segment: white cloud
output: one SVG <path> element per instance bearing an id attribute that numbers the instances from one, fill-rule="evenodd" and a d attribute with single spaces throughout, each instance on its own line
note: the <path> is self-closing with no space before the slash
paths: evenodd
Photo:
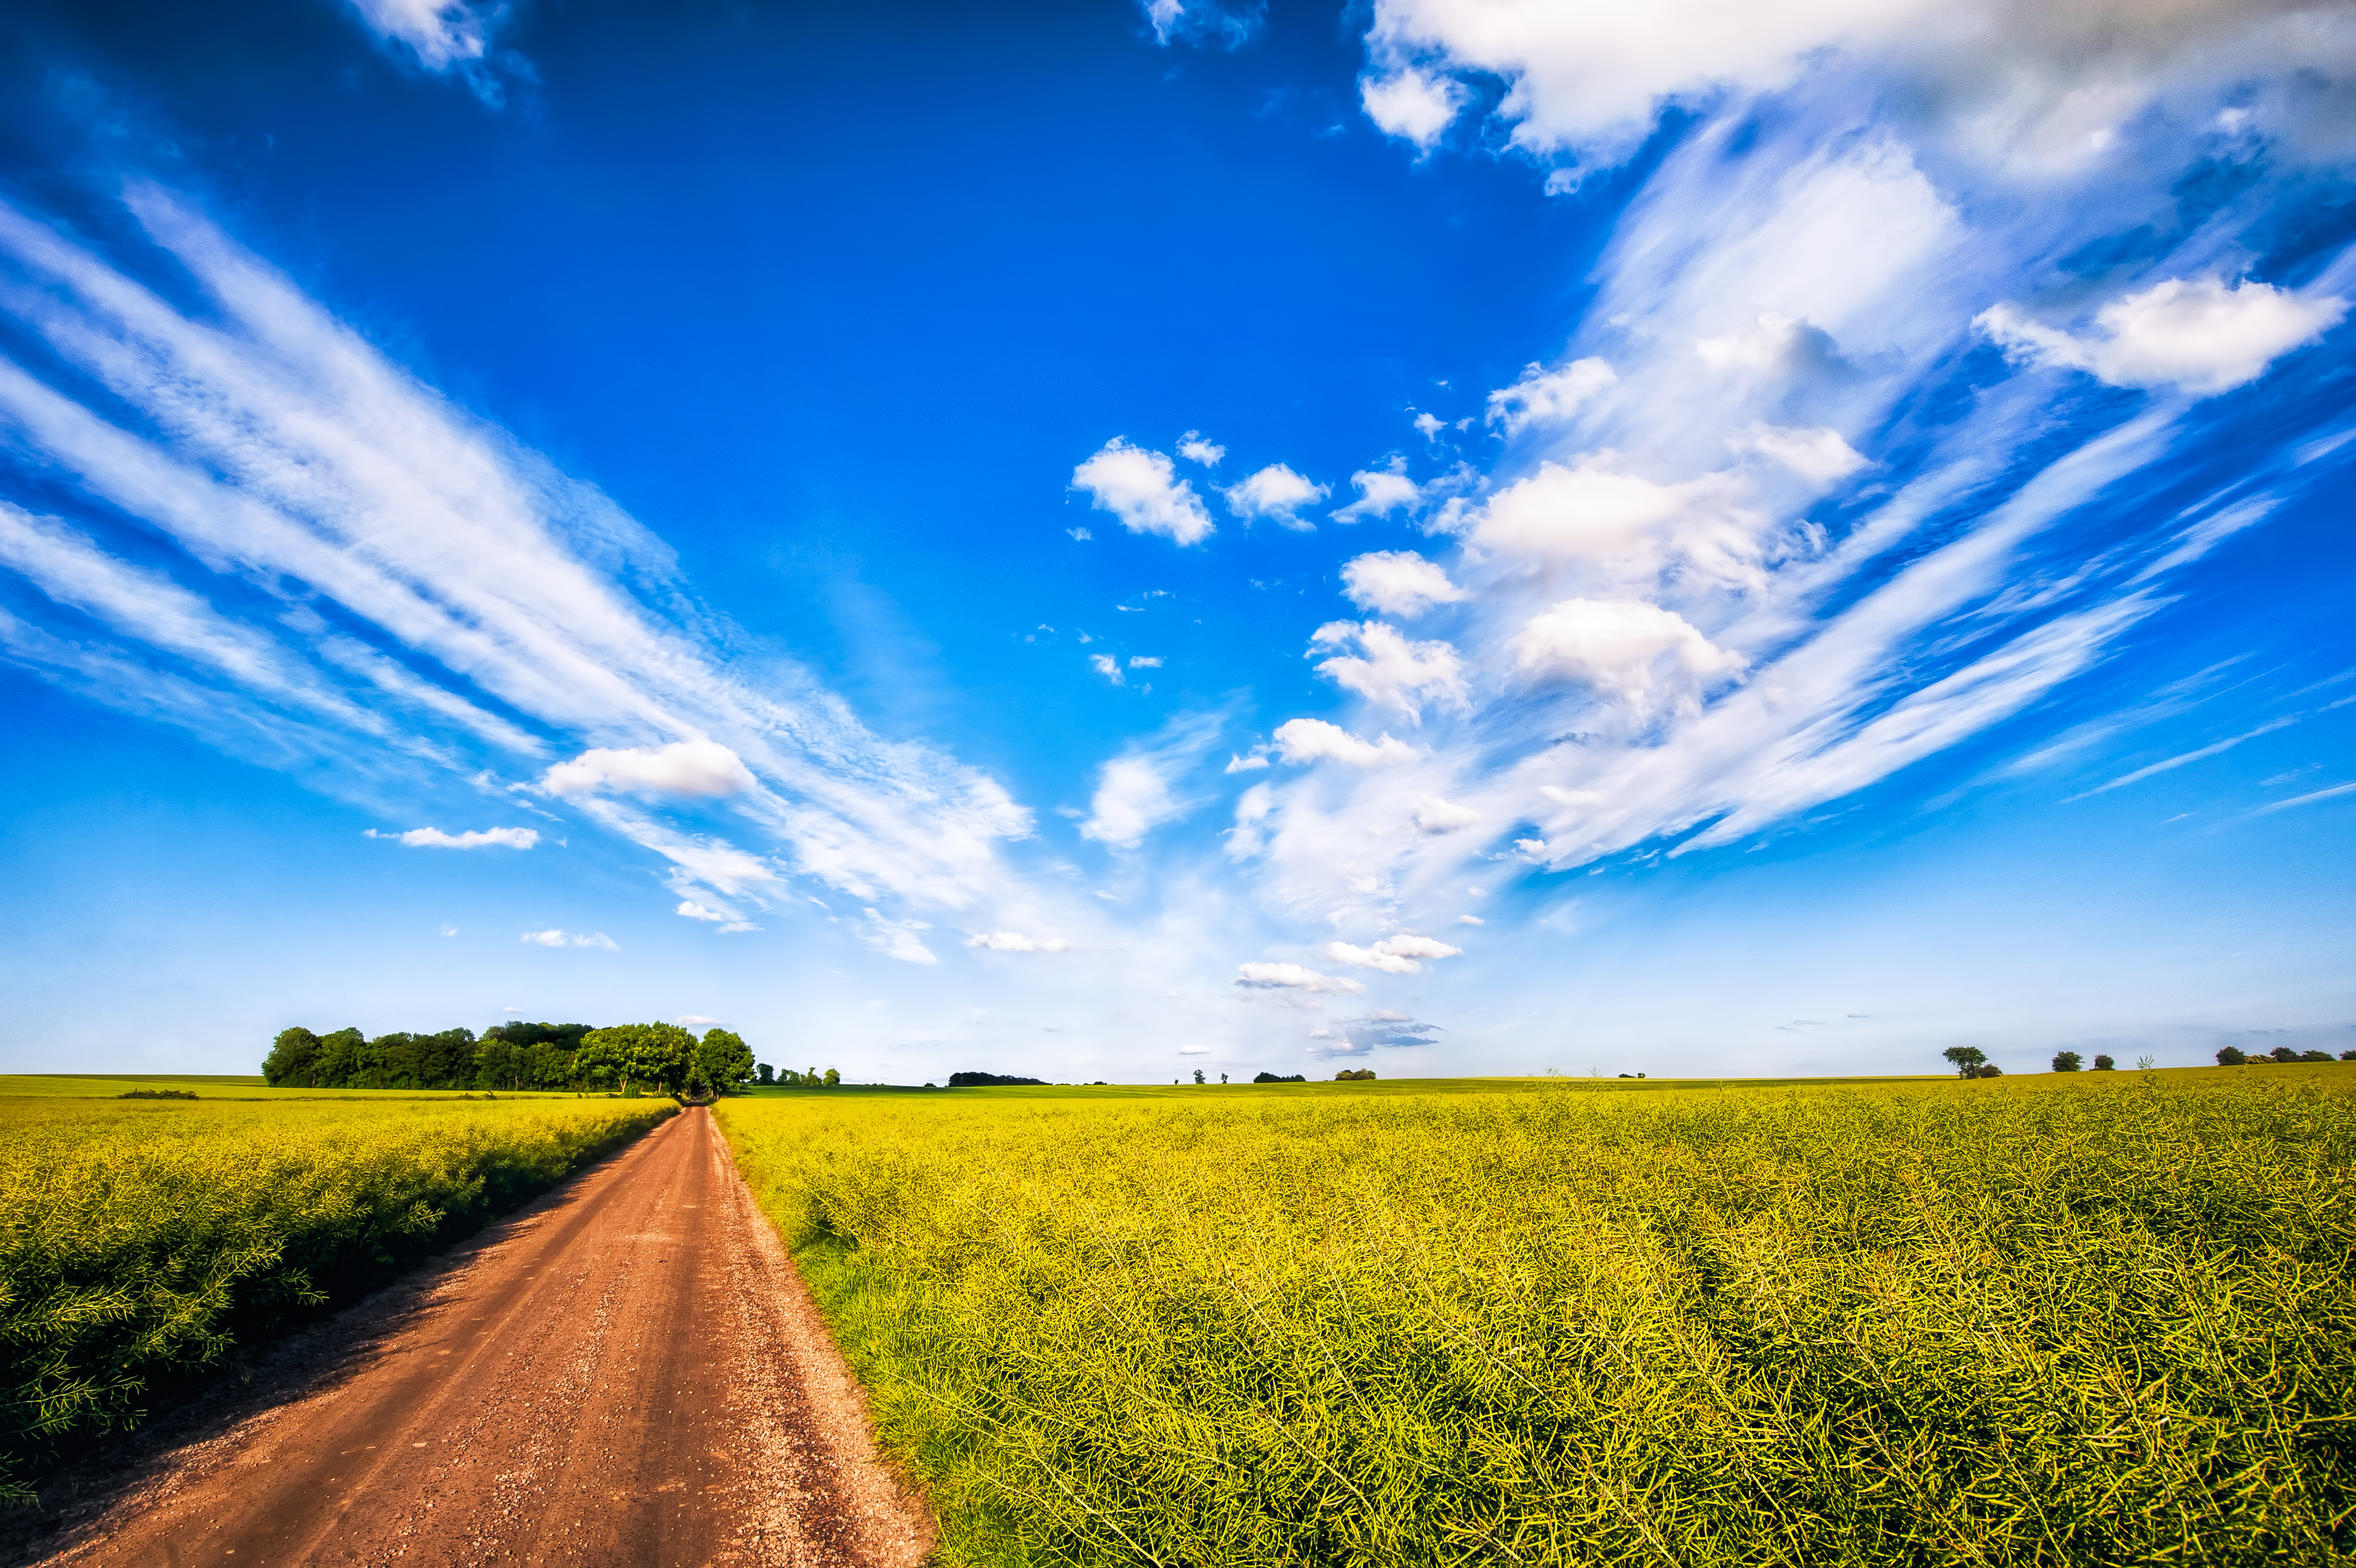
<path id="1" fill-rule="evenodd" d="M 698 1031 L 706 1030 L 724 1025 L 725 1020 L 718 1017 L 697 1015 L 685 1015 L 675 1017 L 672 1021 L 675 1026 L 681 1028 Z"/>
<path id="2" fill-rule="evenodd" d="M 408 47 L 425 68 L 439 71 L 482 59 L 487 49 L 487 18 L 466 0 L 349 0 L 358 15 L 378 36 Z"/>
<path id="3" fill-rule="evenodd" d="M 1362 554 L 1344 564 L 1342 575 L 1346 595 L 1359 608 L 1410 619 L 1432 605 L 1460 603 L 1467 596 L 1451 581 L 1442 568 L 1412 551 L 1385 551 Z"/>
<path id="4" fill-rule="evenodd" d="M 1215 532 L 1215 525 L 1189 481 L 1176 478 L 1172 460 L 1164 454 L 1140 448 L 1117 436 L 1074 470 L 1072 486 L 1089 494 L 1097 509 L 1113 513 L 1130 532 L 1165 535 L 1181 546 L 1193 545 Z"/>
<path id="5" fill-rule="evenodd" d="M 1781 427 L 1762 424 L 1744 433 L 1734 441 L 1735 447 L 1764 456 L 1812 485 L 1827 485 L 1846 478 L 1868 463 L 1837 432 L 1826 427 L 1801 428 Z"/>
<path id="6" fill-rule="evenodd" d="M 551 948 L 576 947 L 618 950 L 618 944 L 603 933 L 567 933 L 558 928 L 539 931 L 522 933 L 521 940 L 524 943 Z"/>
<path id="7" fill-rule="evenodd" d="M 1532 426 L 1565 422 L 1618 381 L 1611 365 L 1598 357 L 1580 359 L 1552 372 L 1535 363 L 1529 364 L 1514 385 L 1490 392 L 1487 401 L 1487 422 L 1502 425 L 1506 435 L 1514 435 Z"/>
<path id="8" fill-rule="evenodd" d="M 1714 555 L 1739 561 L 1751 531 L 1733 504 L 1730 480 L 1716 473 L 1676 483 L 1661 483 L 1612 466 L 1607 456 L 1590 454 L 1572 467 L 1544 461 L 1537 473 L 1498 490 L 1483 510 L 1473 536 L 1477 544 L 1494 551 L 1558 560 L 1596 563 L 1651 562 L 1665 551 L 1689 542 Z"/>
<path id="9" fill-rule="evenodd" d="M 711 740 L 680 741 L 657 748 L 592 749 L 549 769 L 541 780 L 544 788 L 560 796 L 581 796 L 600 789 L 695 797 L 719 797 L 752 791 L 759 787 L 739 756 L 727 747 Z"/>
<path id="10" fill-rule="evenodd" d="M 914 919 L 893 919 L 872 908 L 864 909 L 865 925 L 851 928 L 864 943 L 887 958 L 921 966 L 937 965 L 938 959 L 916 934 L 930 929 L 928 922 Z"/>
<path id="11" fill-rule="evenodd" d="M 1364 993 L 1364 984 L 1347 978 L 1329 975 L 1295 963 L 1259 961 L 1238 964 L 1237 985 L 1252 989 L 1293 990 L 1319 993 L 1349 994 Z"/>
<path id="12" fill-rule="evenodd" d="M 1251 0 L 1231 6 L 1217 0 L 1140 0 L 1140 5 L 1159 45 L 1166 46 L 1177 38 L 1199 44 L 1215 44 L 1234 49 L 1254 34 L 1264 22 L 1265 5 Z"/>
<path id="13" fill-rule="evenodd" d="M 1059 937 L 1038 939 L 1019 933 L 1001 930 L 970 935 L 967 940 L 965 946 L 996 951 L 1052 954 L 1068 951 L 1070 945 L 1066 940 Z"/>
<path id="14" fill-rule="evenodd" d="M 1441 640 L 1412 641 L 1387 623 L 1372 620 L 1361 623 L 1340 621 L 1327 623 L 1312 635 L 1312 650 L 1357 645 L 1359 655 L 1337 654 L 1318 663 L 1317 671 L 1377 705 L 1392 709 L 1414 722 L 1419 720 L 1423 700 L 1427 693 L 1445 705 L 1462 706 L 1468 700 L 1462 662 L 1451 645 Z"/>
<path id="15" fill-rule="evenodd" d="M 1331 493 L 1326 486 L 1313 483 L 1280 462 L 1267 466 L 1221 493 L 1231 511 L 1248 521 L 1269 521 L 1290 530 L 1307 532 L 1314 526 L 1299 515 L 1301 509 L 1324 499 Z"/>
<path id="16" fill-rule="evenodd" d="M 1479 811 L 1439 797 L 1428 796 L 1418 799 L 1412 810 L 1410 818 L 1419 829 L 1427 833 L 1446 833 L 1474 826 L 1483 820 Z"/>
<path id="17" fill-rule="evenodd" d="M 1087 655 L 1090 667 L 1116 686 L 1126 685 L 1126 680 L 1119 660 L 1113 656 L 1105 654 Z"/>
<path id="18" fill-rule="evenodd" d="M 1103 766 L 1091 803 L 1091 812 L 1079 830 L 1082 836 L 1120 849 L 1134 849 L 1153 828 L 1179 814 L 1183 809 L 1173 793 L 1159 760 L 1140 754 L 1113 758 Z"/>
<path id="19" fill-rule="evenodd" d="M 1128 669 L 1158 669 L 1163 667 L 1164 660 L 1160 656 L 1130 656 L 1127 662 Z"/>
<path id="20" fill-rule="evenodd" d="M 1226 456 L 1226 448 L 1202 436 L 1199 432 L 1189 430 L 1178 442 L 1178 452 L 1181 456 L 1205 467 L 1215 467 Z"/>
<path id="21" fill-rule="evenodd" d="M 1198 801 L 1180 792 L 1174 781 L 1199 764 L 1216 740 L 1225 721 L 1216 714 L 1183 713 L 1175 716 L 1151 738 L 1131 746 L 1101 767 L 1088 815 L 1080 827 L 1081 836 L 1120 849 L 1135 849 L 1151 831 L 1191 811 Z"/>
<path id="22" fill-rule="evenodd" d="M 719 923 L 727 921 L 732 918 L 724 912 L 714 910 L 696 901 L 691 899 L 681 901 L 676 908 L 675 913 L 681 917 L 701 921 Z"/>
<path id="23" fill-rule="evenodd" d="M 1230 775 L 1240 772 L 1266 769 L 1271 765 L 1265 752 L 1256 751 L 1247 755 L 1232 756 L 1223 771 Z"/>
<path id="24" fill-rule="evenodd" d="M 1362 769 L 1415 762 L 1424 754 L 1385 733 L 1372 744 L 1329 722 L 1310 718 L 1296 718 L 1279 726 L 1272 736 L 1283 760 L 1295 766 L 1333 759 Z"/>
<path id="25" fill-rule="evenodd" d="M 1464 89 L 1451 79 L 1408 68 L 1360 80 L 1362 107 L 1373 122 L 1387 134 L 1406 139 L 1428 150 L 1454 118 L 1466 94 Z"/>
<path id="26" fill-rule="evenodd" d="M 1739 676 L 1749 665 L 1743 655 L 1714 645 L 1679 614 L 1643 601 L 1572 598 L 1532 617 L 1510 643 L 1517 671 L 1526 680 L 1575 682 L 1623 706 L 1640 724 L 1665 713 L 1693 713 L 1708 688 Z"/>
<path id="27" fill-rule="evenodd" d="M 1329 942 L 1322 951 L 1330 961 L 1401 974 L 1419 972 L 1422 964 L 1418 961 L 1460 956 L 1463 950 L 1423 936 L 1405 934 L 1381 940 L 1365 948 L 1341 941 Z"/>
<path id="28" fill-rule="evenodd" d="M 1403 461 L 1384 469 L 1355 471 L 1351 480 L 1360 498 L 1331 513 L 1335 521 L 1353 523 L 1366 520 L 1388 517 L 1395 512 L 1412 513 L 1421 504 L 1425 495 L 1420 487 L 1405 474 Z"/>
<path id="29" fill-rule="evenodd" d="M 2100 337 L 2083 338 L 2029 320 L 2011 305 L 1999 305 L 1981 314 L 1976 322 L 2012 355 L 2045 364 L 2084 370 L 2107 384 L 2149 388 L 2169 387 L 2198 396 L 2212 395 L 2255 381 L 2282 355 L 2313 340 L 2345 318 L 2347 303 L 2339 297 L 2305 295 L 2247 279 L 2229 288 L 2218 277 L 2166 280 L 2108 303 L 2094 317 Z"/>
<path id="30" fill-rule="evenodd" d="M 465 849 L 496 845 L 528 851 L 538 843 L 541 834 L 535 830 L 525 828 L 499 828 L 465 831 L 455 835 L 430 827 L 411 830 L 398 833 L 380 833 L 374 830 L 367 830 L 364 836 L 391 838 L 407 846 Z"/>

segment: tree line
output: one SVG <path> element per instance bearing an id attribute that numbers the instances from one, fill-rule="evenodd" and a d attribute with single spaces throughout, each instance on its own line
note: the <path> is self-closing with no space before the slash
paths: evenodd
<path id="1" fill-rule="evenodd" d="M 699 1036 L 669 1024 L 637 1024 L 596 1027 L 584 1024 L 517 1023 L 496 1026 L 478 1036 L 464 1026 L 430 1034 L 395 1032 L 369 1038 L 354 1026 L 322 1035 L 296 1026 L 280 1033 L 262 1064 L 263 1077 L 273 1087 L 498 1090 L 615 1089 L 626 1093 L 721 1090 L 752 1081 L 756 1069 L 751 1050 L 734 1032 L 714 1027 Z"/>

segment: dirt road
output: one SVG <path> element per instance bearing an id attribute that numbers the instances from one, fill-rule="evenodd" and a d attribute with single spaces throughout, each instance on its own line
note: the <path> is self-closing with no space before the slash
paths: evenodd
<path id="1" fill-rule="evenodd" d="M 380 1328 L 367 1348 L 280 1402 L 163 1456 L 108 1510 L 66 1532 L 47 1560 L 79 1564 L 919 1564 L 932 1543 L 926 1519 L 873 1457 L 861 1398 L 776 1240 L 736 1174 L 709 1112 L 692 1108 L 504 1226 Z"/>

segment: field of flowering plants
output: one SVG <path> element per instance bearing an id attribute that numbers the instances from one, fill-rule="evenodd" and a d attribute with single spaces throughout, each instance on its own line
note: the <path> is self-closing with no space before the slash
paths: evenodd
<path id="1" fill-rule="evenodd" d="M 2330 1065 L 1809 1087 L 1522 1084 L 1423 1094 L 1400 1082 L 1187 1090 L 960 1090 L 932 1097 L 723 1101 L 718 1114 L 869 1391 L 887 1444 L 931 1490 L 949 1563 L 1229 1564 L 2337 1563 L 2356 1559 L 2356 1067 Z"/>
<path id="2" fill-rule="evenodd" d="M 588 1159 L 674 1112 L 670 1101 L 558 1098 L 482 1101 L 449 1095 L 294 1096 L 227 1080 L 0 1080 L 0 1486 L 23 1498 L 26 1474 L 77 1442 L 137 1423 L 157 1394 L 186 1384 L 291 1324 L 360 1294 L 407 1263 L 561 1178 Z"/>

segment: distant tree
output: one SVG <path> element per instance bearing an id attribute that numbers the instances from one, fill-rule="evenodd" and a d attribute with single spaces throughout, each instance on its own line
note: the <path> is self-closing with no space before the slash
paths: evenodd
<path id="1" fill-rule="evenodd" d="M 1335 1081 L 1372 1081 L 1377 1076 L 1372 1069 L 1344 1069 L 1335 1074 Z"/>
<path id="2" fill-rule="evenodd" d="M 1987 1060 L 1986 1053 L 1976 1047 L 1956 1046 L 1946 1048 L 1943 1053 L 1944 1058 L 1956 1068 L 1960 1078 L 1969 1079 L 1978 1075 L 1977 1070 Z"/>
<path id="3" fill-rule="evenodd" d="M 825 1071 L 823 1077 L 823 1085 L 827 1088 L 834 1088 L 839 1086 L 841 1082 L 841 1075 L 835 1068 L 830 1067 Z"/>
<path id="4" fill-rule="evenodd" d="M 2303 1063 L 2313 1062 L 2329 1062 L 2333 1059 L 2329 1053 L 2317 1049 L 2309 1049 L 2299 1052 L 2297 1060 Z"/>
<path id="5" fill-rule="evenodd" d="M 775 1070 L 770 1064 L 759 1063 L 756 1067 L 756 1082 L 762 1086 L 772 1086 L 775 1081 Z"/>
<path id="6" fill-rule="evenodd" d="M 1223 1072 L 1219 1076 L 1219 1081 L 1223 1086 L 1227 1084 L 1228 1080 L 1228 1075 Z M 2356 1053 L 2351 1053 L 2351 1058 L 2356 1058 Z"/>
<path id="7" fill-rule="evenodd" d="M 262 1065 L 262 1074 L 270 1086 L 311 1087 L 321 1047 L 320 1038 L 309 1029 L 294 1026 L 279 1033 Z"/>
<path id="8" fill-rule="evenodd" d="M 985 1072 L 964 1071 L 950 1074 L 948 1080 L 949 1088 L 1001 1086 L 1044 1086 L 1044 1080 L 1029 1078 L 998 1075 Z"/>
<path id="9" fill-rule="evenodd" d="M 2339 1059 L 2347 1062 L 2356 1062 L 2356 1048 L 2351 1048 L 2341 1052 Z"/>
<path id="10" fill-rule="evenodd" d="M 1201 1069 L 1194 1069 L 1193 1074 L 1194 1082 L 1198 1086 L 1204 1085 L 1205 1081 L 1205 1073 Z"/>
<path id="11" fill-rule="evenodd" d="M 1992 1079 L 2003 1076 L 2002 1069 L 1995 1063 L 1990 1062 L 1982 1065 L 1974 1069 L 1970 1076 L 1980 1079 Z"/>
<path id="12" fill-rule="evenodd" d="M 2229 1045 L 2220 1047 L 2215 1054 L 2215 1058 L 2219 1065 L 2227 1066 L 2236 1066 L 2244 1065 L 2248 1059 L 2244 1053 L 2237 1047 Z"/>
<path id="13" fill-rule="evenodd" d="M 357 1087 L 368 1056 L 366 1038 L 357 1027 L 348 1026 L 320 1037 L 320 1048 L 313 1072 L 312 1084 L 320 1087 Z"/>
<path id="14" fill-rule="evenodd" d="M 2093 1070 L 2099 1071 L 2115 1070 L 2114 1059 L 2106 1054 L 2098 1054 L 2094 1057 L 2092 1066 Z"/>
<path id="15" fill-rule="evenodd" d="M 2076 1072 L 2082 1069 L 2082 1058 L 2079 1053 L 2068 1050 L 2057 1052 L 2051 1062 L 2051 1070 L 2057 1073 Z"/>
<path id="16" fill-rule="evenodd" d="M 1298 1074 L 1280 1077 L 1263 1071 L 1255 1076 L 1253 1082 L 1257 1084 L 1278 1083 L 1301 1083 L 1306 1081 L 1304 1075 Z"/>

